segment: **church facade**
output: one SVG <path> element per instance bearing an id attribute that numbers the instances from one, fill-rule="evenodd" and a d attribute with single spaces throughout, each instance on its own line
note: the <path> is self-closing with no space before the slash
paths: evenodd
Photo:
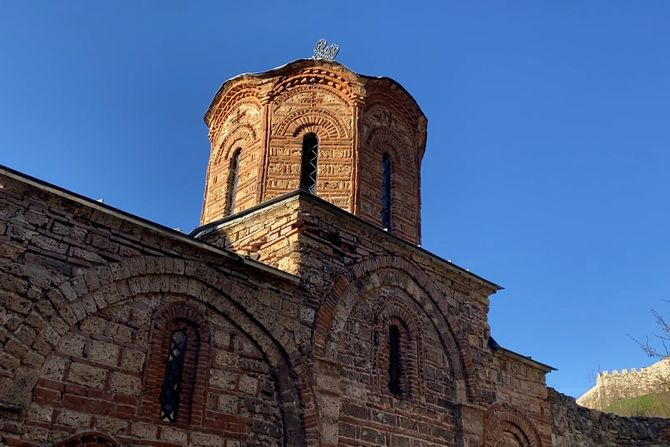
<path id="1" fill-rule="evenodd" d="M 229 447 L 268 446 L 364 446 L 425 447 L 450 446 L 545 447 L 561 444 L 545 376 L 552 368 L 501 347 L 491 337 L 487 316 L 490 298 L 500 287 L 420 248 L 420 166 L 425 147 L 427 120 L 412 97 L 394 80 L 362 76 L 333 61 L 299 60 L 265 73 L 239 76 L 222 84 L 205 116 L 211 144 L 201 224 L 189 236 L 2 167 L 0 173 L 0 442 L 10 446 L 123 446 L 127 445 Z"/>

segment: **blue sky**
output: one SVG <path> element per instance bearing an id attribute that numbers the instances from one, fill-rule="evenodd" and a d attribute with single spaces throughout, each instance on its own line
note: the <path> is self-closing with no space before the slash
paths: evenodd
<path id="1" fill-rule="evenodd" d="M 593 371 L 645 366 L 651 362 L 627 335 L 642 337 L 655 332 L 651 307 L 668 314 L 670 254 L 669 220 L 670 162 L 670 3 L 662 0 L 641 2 L 608 0 L 544 2 L 532 1 L 297 2 L 149 1 L 100 1 L 0 1 L 0 163 L 159 223 L 189 231 L 198 224 L 209 145 L 202 117 L 221 82 L 239 73 L 264 70 L 310 55 L 314 44 L 321 36 L 342 46 L 338 60 L 359 73 L 394 77 L 415 97 L 429 119 L 428 145 L 422 171 L 423 247 L 506 287 L 492 298 L 491 321 L 493 335 L 503 345 L 559 368 L 547 380 L 561 391 L 576 396 L 591 386 Z"/>

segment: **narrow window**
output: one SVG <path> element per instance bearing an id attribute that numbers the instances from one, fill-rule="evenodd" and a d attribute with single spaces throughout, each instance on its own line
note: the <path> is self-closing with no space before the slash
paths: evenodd
<path id="1" fill-rule="evenodd" d="M 400 384 L 401 376 L 400 351 L 400 331 L 397 325 L 392 325 L 389 329 L 389 389 L 391 393 L 397 396 L 401 395 L 401 388 Z"/>
<path id="2" fill-rule="evenodd" d="M 300 183 L 300 189 L 316 195 L 317 162 L 318 156 L 318 139 L 316 135 L 312 133 L 305 135 L 303 140 Z"/>
<path id="3" fill-rule="evenodd" d="M 239 162 L 241 150 L 240 148 L 237 148 L 233 154 L 230 164 L 229 176 L 228 193 L 227 201 L 226 206 L 226 214 L 228 215 L 234 212 L 237 190 L 239 174 Z"/>
<path id="4" fill-rule="evenodd" d="M 384 153 L 382 161 L 382 183 L 381 185 L 382 189 L 381 202 L 382 208 L 381 215 L 382 227 L 389 230 L 391 229 L 391 162 L 388 153 Z"/>
<path id="5" fill-rule="evenodd" d="M 167 362 L 166 360 L 165 374 L 160 396 L 161 420 L 171 422 L 176 420 L 181 388 L 181 382 L 184 364 L 184 360 L 187 343 L 187 338 L 184 330 L 177 330 L 171 333 Z"/>

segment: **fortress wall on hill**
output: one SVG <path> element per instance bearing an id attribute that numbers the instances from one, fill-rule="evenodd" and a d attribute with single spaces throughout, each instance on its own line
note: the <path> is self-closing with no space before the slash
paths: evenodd
<path id="1" fill-rule="evenodd" d="M 662 390 L 670 389 L 670 359 L 664 359 L 646 368 L 606 372 L 598 373 L 595 386 L 577 400 L 578 404 L 585 407 L 602 410 L 615 401 L 639 396 Z"/>
<path id="2" fill-rule="evenodd" d="M 574 399 L 549 388 L 548 399 L 551 405 L 552 419 L 552 447 L 617 447 L 621 446 L 642 447 L 670 446 L 670 419 L 638 417 L 622 417 L 579 406 Z"/>

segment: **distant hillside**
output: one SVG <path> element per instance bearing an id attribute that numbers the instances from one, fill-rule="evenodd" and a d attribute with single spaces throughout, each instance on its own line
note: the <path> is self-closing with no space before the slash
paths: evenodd
<path id="1" fill-rule="evenodd" d="M 670 417 L 670 359 L 666 358 L 646 368 L 598 373 L 596 385 L 577 400 L 578 404 L 585 407 L 626 416 L 653 416 Z"/>
<path id="2" fill-rule="evenodd" d="M 602 410 L 605 412 L 612 413 L 622 416 L 642 416 L 647 417 L 652 416 L 670 418 L 670 392 L 664 392 L 660 393 L 654 393 L 626 399 L 619 400 L 612 403 Z"/>

